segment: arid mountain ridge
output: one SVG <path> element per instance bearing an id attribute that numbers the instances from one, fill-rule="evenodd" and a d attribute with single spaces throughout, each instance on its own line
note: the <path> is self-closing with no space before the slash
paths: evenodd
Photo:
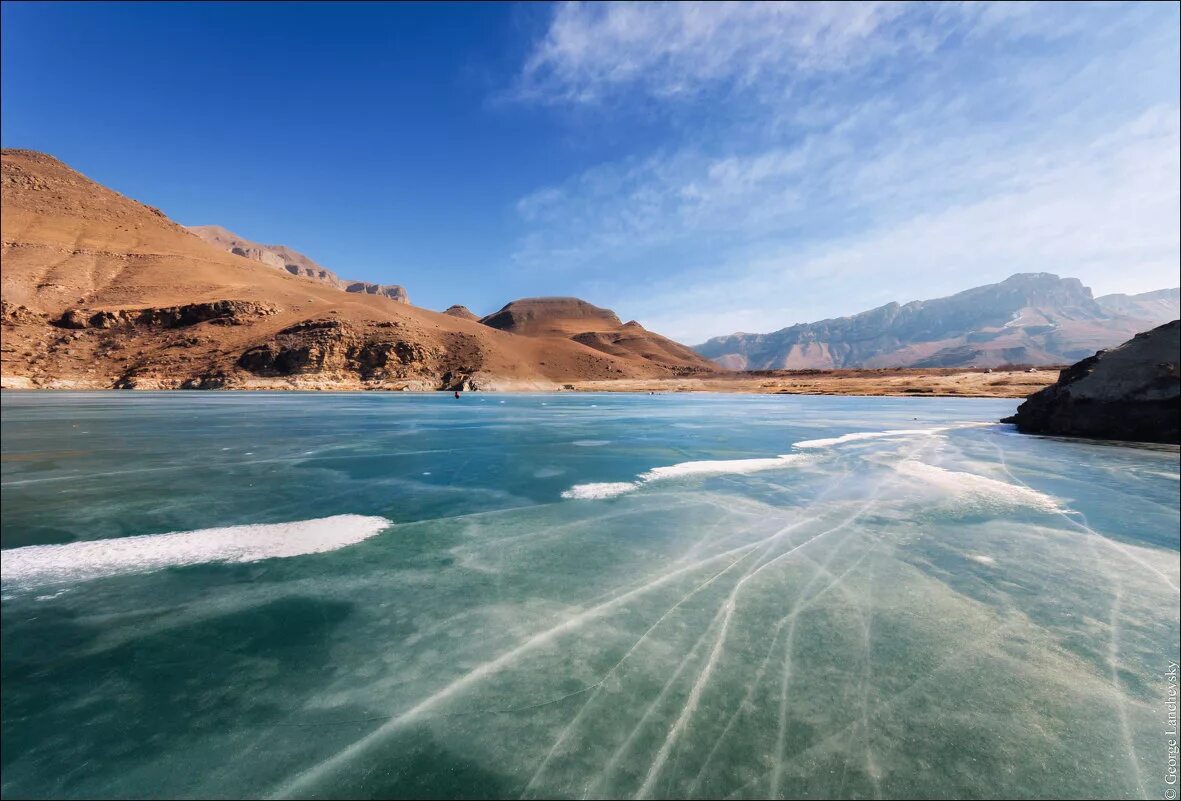
<path id="1" fill-rule="evenodd" d="M 404 287 L 397 285 L 385 285 L 368 282 L 342 279 L 310 258 L 284 245 L 264 245 L 253 242 L 237 235 L 220 226 L 207 225 L 203 226 L 188 226 L 187 230 L 213 245 L 236 255 L 255 260 L 297 276 L 324 283 L 347 292 L 381 295 L 401 303 L 409 303 L 409 297 Z"/>
<path id="2" fill-rule="evenodd" d="M 1096 298 L 1079 280 L 1046 273 L 1021 273 L 998 283 L 978 287 L 944 298 L 900 304 L 892 303 L 852 316 L 796 325 L 767 334 L 738 333 L 712 339 L 694 349 L 729 369 L 821 369 L 907 367 L 989 367 L 1017 363 L 1048 365 L 1074 362 L 1104 348 L 1113 347 L 1142 332 L 1179 317 L 1181 290 L 1175 288 L 1135 295 L 1109 295 Z"/>
<path id="3" fill-rule="evenodd" d="M 202 239 L 156 210 L 97 184 L 49 155 L 27 150 L 2 151 L 3 252 L 0 374 L 6 387 L 97 388 L 254 388 L 427 390 L 445 388 L 556 389 L 571 381 L 662 378 L 716 370 L 714 365 L 689 350 L 676 351 L 663 339 L 634 326 L 617 325 L 601 314 L 586 318 L 585 325 L 561 321 L 566 299 L 530 299 L 527 307 L 554 318 L 548 332 L 524 334 L 394 301 L 386 295 L 343 289 L 331 281 L 291 273 L 287 263 L 308 267 L 275 247 L 266 247 L 279 261 L 246 250 L 254 244 L 239 239 L 244 256 Z"/>

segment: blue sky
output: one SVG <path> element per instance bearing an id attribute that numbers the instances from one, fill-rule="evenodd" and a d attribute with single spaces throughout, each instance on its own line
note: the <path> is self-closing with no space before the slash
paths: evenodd
<path id="1" fill-rule="evenodd" d="M 348 278 L 404 284 L 417 304 L 438 309 L 457 302 L 487 314 L 517 296 L 575 294 L 690 344 L 735 330 L 764 331 L 898 301 L 943 295 L 1027 270 L 1078 276 L 1099 294 L 1177 286 L 1181 243 L 1178 4 L 555 4 L 4 4 L 2 23 L 2 144 L 48 151 L 102 183 L 152 205 L 184 224 L 219 224 L 256 241 L 288 244 Z"/>

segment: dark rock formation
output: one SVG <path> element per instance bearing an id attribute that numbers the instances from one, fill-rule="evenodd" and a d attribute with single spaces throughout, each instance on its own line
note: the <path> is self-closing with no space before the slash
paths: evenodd
<path id="1" fill-rule="evenodd" d="M 1181 345 L 1181 321 L 1174 321 L 1134 337 L 1116 348 L 1099 352 L 1063 370 L 1057 383 L 1031 396 L 1005 422 L 1014 422 L 1022 432 L 1176 444 L 1181 442 L 1181 374 L 1179 368 Z"/>
<path id="2" fill-rule="evenodd" d="M 138 326 L 168 328 L 176 328 L 189 326 L 204 322 L 211 322 L 223 325 L 240 325 L 248 319 L 275 314 L 278 310 L 272 306 L 248 301 L 223 300 L 204 303 L 186 304 L 181 306 L 135 309 L 98 310 L 90 309 L 68 309 L 54 324 L 61 328 L 78 329 L 96 328 L 107 329 L 125 326 Z"/>
<path id="3" fill-rule="evenodd" d="M 384 285 L 359 281 L 350 283 L 344 288 L 347 293 L 360 293 L 383 296 L 401 303 L 409 303 L 409 297 L 404 287 L 397 285 Z"/>
<path id="4" fill-rule="evenodd" d="M 286 376 L 324 373 L 353 374 L 366 381 L 408 377 L 417 368 L 422 368 L 433 354 L 417 343 L 401 340 L 373 339 L 343 321 L 331 319 L 305 321 L 281 330 L 272 341 L 248 349 L 239 357 L 238 366 L 251 373 L 262 376 Z"/>

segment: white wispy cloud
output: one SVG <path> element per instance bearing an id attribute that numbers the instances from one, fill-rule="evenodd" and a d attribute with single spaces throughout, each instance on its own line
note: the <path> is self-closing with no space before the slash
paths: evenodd
<path id="1" fill-rule="evenodd" d="M 625 158 L 593 167 L 521 198 L 516 207 L 524 228 L 515 259 L 528 268 L 570 272 L 600 300 L 672 336 L 691 341 L 735 330 L 772 330 L 790 323 L 855 312 L 881 302 L 929 297 L 1029 270 L 1075 275 L 1102 291 L 1140 291 L 1177 283 L 1179 161 L 1175 9 L 1050 8 L 1032 5 L 785 4 L 560 6 L 519 74 L 519 97 L 541 103 L 611 107 L 631 101 L 655 105 L 681 117 L 677 135 Z"/>
<path id="2" fill-rule="evenodd" d="M 953 205 L 834 240 L 823 240 L 801 247 L 786 244 L 755 249 L 753 256 L 740 252 L 674 277 L 653 277 L 647 285 L 632 289 L 618 284 L 609 301 L 632 316 L 642 311 L 646 325 L 691 342 L 736 330 L 771 331 L 793 323 L 849 314 L 883 303 L 939 296 L 1004 278 L 1015 272 L 1048 272 L 1079 277 L 1099 294 L 1114 291 L 1146 291 L 1177 284 L 1180 243 L 1177 220 L 1181 218 L 1178 107 L 1157 107 L 1115 132 L 1036 168 L 1026 165 L 1020 179 L 974 202 Z"/>
<path id="3" fill-rule="evenodd" d="M 767 77 L 779 92 L 792 79 L 826 73 L 841 72 L 909 54 L 931 54 L 951 36 L 984 36 L 1000 33 L 1008 37 L 1064 35 L 1080 23 L 1067 3 L 1057 10 L 1037 9 L 1036 4 L 968 2 L 926 3 L 870 0 L 863 2 L 568 2 L 557 6 L 546 32 L 526 60 L 515 88 L 522 98 L 555 103 L 594 103 L 621 89 L 636 90 L 665 99 L 691 95 L 720 83 L 736 88 L 765 88 Z"/>
<path id="4" fill-rule="evenodd" d="M 879 26 L 881 18 L 898 14 L 900 6 L 876 3 L 857 6 L 851 14 L 829 4 L 760 3 L 756 4 L 705 4 L 695 3 L 651 5 L 624 3 L 585 4 L 573 3 L 558 7 L 547 34 L 528 61 L 522 74 L 521 91 L 544 99 L 583 102 L 593 101 L 622 84 L 640 83 L 652 94 L 670 96 L 694 91 L 704 83 L 727 79 L 751 83 L 768 70 L 780 70 L 786 62 L 807 69 L 830 69 L 859 54 L 855 45 L 866 40 Z"/>

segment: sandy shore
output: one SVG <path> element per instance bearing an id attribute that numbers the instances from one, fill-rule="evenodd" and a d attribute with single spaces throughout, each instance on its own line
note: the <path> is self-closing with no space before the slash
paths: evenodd
<path id="1" fill-rule="evenodd" d="M 994 397 L 1005 398 L 1025 397 L 1055 382 L 1061 367 L 1044 367 L 1031 372 L 1024 370 L 1001 371 L 997 370 L 940 368 L 936 369 L 906 368 L 871 370 L 797 371 L 761 371 L 754 373 L 717 374 L 713 376 L 649 380 L 580 381 L 565 386 L 578 391 L 597 392 L 730 392 L 772 394 L 820 394 L 874 396 Z"/>
<path id="2" fill-rule="evenodd" d="M 576 380 L 568 383 L 486 379 L 480 381 L 480 390 L 511 392 L 566 391 L 597 392 L 701 392 L 881 396 L 984 397 L 1019 398 L 1029 395 L 1056 381 L 1060 367 L 1048 367 L 1032 371 L 941 368 L 937 369 L 902 368 L 873 370 L 795 371 L 764 371 L 741 373 L 698 374 L 690 377 L 655 379 Z M 426 382 L 367 383 L 348 376 L 301 375 L 278 379 L 255 379 L 228 383 L 223 389 L 267 391 L 438 391 Z M 35 380 L 22 376 L 5 376 L 2 385 L 5 390 L 42 389 L 70 391 L 112 389 L 113 378 L 82 377 Z M 141 381 L 135 390 L 180 390 L 180 379 L 169 381 Z"/>

